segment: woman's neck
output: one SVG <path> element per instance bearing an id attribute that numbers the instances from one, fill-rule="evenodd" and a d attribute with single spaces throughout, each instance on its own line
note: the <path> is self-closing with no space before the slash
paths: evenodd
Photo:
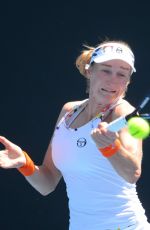
<path id="1" fill-rule="evenodd" d="M 91 101 L 89 101 L 86 106 L 85 109 L 85 110 L 88 120 L 90 120 L 97 116 L 99 113 L 103 113 L 109 109 L 110 105 L 95 105 L 91 103 L 89 102 Z"/>
<path id="2" fill-rule="evenodd" d="M 85 108 L 88 119 L 90 120 L 97 116 L 97 115 L 101 113 L 104 113 L 114 106 L 120 99 L 119 97 L 119 99 L 117 98 L 113 103 L 109 104 L 101 104 L 95 103 L 92 99 L 91 101 L 90 97 Z"/>

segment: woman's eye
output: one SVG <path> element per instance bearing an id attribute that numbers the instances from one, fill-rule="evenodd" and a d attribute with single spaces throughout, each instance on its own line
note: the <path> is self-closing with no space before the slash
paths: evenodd
<path id="1" fill-rule="evenodd" d="M 112 71 L 104 69 L 101 71 L 105 73 L 110 73 Z"/>
<path id="2" fill-rule="evenodd" d="M 122 77 L 126 77 L 126 75 L 122 73 L 118 73 L 118 76 Z"/>

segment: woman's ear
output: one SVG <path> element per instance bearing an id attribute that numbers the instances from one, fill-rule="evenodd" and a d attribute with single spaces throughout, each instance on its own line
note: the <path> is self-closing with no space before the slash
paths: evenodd
<path id="1" fill-rule="evenodd" d="M 91 68 L 90 68 L 86 70 L 86 75 L 87 79 L 90 79 L 92 74 L 91 72 Z"/>
<path id="2" fill-rule="evenodd" d="M 128 81 L 126 85 L 126 88 L 128 88 L 128 86 L 130 83 L 130 81 Z"/>

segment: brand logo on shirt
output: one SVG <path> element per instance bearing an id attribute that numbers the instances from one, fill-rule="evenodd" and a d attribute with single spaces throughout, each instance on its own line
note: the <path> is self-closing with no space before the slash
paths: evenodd
<path id="1" fill-rule="evenodd" d="M 87 142 L 85 138 L 79 138 L 77 141 L 77 146 L 80 147 L 84 147 L 85 146 Z"/>

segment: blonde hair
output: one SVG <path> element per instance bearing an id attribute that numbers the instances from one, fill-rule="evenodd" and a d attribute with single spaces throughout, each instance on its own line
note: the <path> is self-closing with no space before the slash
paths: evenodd
<path id="1" fill-rule="evenodd" d="M 132 48 L 128 45 L 129 44 L 121 40 L 107 40 L 109 39 L 106 40 L 99 44 L 95 47 L 90 46 L 86 45 L 82 45 L 87 49 L 84 49 L 82 50 L 80 55 L 77 58 L 75 63 L 77 68 L 81 74 L 82 75 L 87 78 L 86 68 L 85 70 L 86 63 L 87 64 L 89 64 L 91 59 L 92 54 L 95 49 L 101 45 L 103 45 L 109 43 L 115 43 L 113 42 L 118 43 L 124 45 L 130 49 Z"/>

